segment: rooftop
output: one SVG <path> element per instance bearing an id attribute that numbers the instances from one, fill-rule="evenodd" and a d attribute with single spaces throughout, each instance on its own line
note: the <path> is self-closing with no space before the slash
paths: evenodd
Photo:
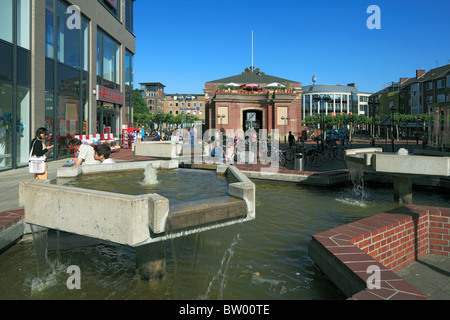
<path id="1" fill-rule="evenodd" d="M 362 92 L 358 90 L 355 84 L 349 85 L 344 85 L 340 84 L 334 85 L 325 84 L 321 85 L 318 85 L 304 86 L 303 89 L 304 94 L 313 93 L 335 92 L 338 93 L 362 93 Z"/>
<path id="2" fill-rule="evenodd" d="M 253 83 L 256 84 L 265 85 L 273 83 L 279 83 L 283 85 L 286 83 L 293 85 L 301 86 L 301 82 L 286 79 L 269 75 L 267 75 L 263 72 L 261 72 L 259 68 L 250 67 L 245 69 L 241 74 L 220 79 L 206 82 L 208 84 L 222 84 L 235 83 L 240 85 Z"/>

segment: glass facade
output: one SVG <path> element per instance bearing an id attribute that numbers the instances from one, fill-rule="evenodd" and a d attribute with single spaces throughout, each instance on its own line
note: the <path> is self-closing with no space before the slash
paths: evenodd
<path id="1" fill-rule="evenodd" d="M 2 8 L 0 12 L 0 126 L 0 170 L 10 169 L 28 164 L 30 136 L 30 59 L 30 0 L 2 0 Z"/>
<path id="2" fill-rule="evenodd" d="M 89 15 L 96 16 L 95 12 L 79 12 L 72 2 L 83 3 L 83 1 L 55 0 L 1 0 L 0 19 L 0 171 L 27 166 L 31 141 L 35 134 L 30 128 L 45 126 L 49 131 L 49 144 L 56 145 L 48 155 L 50 160 L 65 158 L 72 155 L 68 145 L 74 135 L 95 133 L 96 123 L 100 122 L 103 127 L 115 128 L 114 133 L 119 133 L 122 119 L 131 126 L 132 112 L 133 72 L 134 56 L 132 52 L 122 47 L 121 43 L 102 30 L 98 30 L 98 42 L 91 44 L 91 31 L 95 34 L 97 30 L 92 30 Z M 107 9 L 117 19 L 117 26 L 123 26 L 125 33 L 118 32 L 117 38 L 125 37 L 133 31 L 133 0 L 99 0 L 101 10 Z M 98 102 L 101 107 L 102 118 L 95 118 L 95 98 L 92 94 L 92 90 L 97 84 L 124 93 L 124 98 L 114 103 Z M 35 74 L 31 67 L 32 20 L 32 4 L 36 4 L 36 47 L 44 49 L 45 57 L 40 56 L 40 50 L 36 50 L 36 64 L 39 74 Z M 31 87 L 32 74 L 36 81 L 36 91 L 45 86 L 45 94 L 38 92 L 32 94 Z M 98 82 L 90 81 L 97 71 Z M 97 70 L 95 66 L 95 54 L 98 58 Z M 109 22 L 104 26 L 107 31 Z M 45 38 L 44 44 L 40 38 Z M 91 64 L 94 70 L 89 70 Z"/>
<path id="3" fill-rule="evenodd" d="M 131 127 L 132 125 L 132 119 L 131 115 L 132 107 L 132 100 L 134 85 L 134 55 L 130 51 L 126 50 L 125 57 L 125 101 L 126 113 L 127 117 L 124 123 Z"/>
<path id="4" fill-rule="evenodd" d="M 86 133 L 87 127 L 89 104 L 88 94 L 89 80 L 88 74 L 89 40 L 89 22 L 84 16 L 80 16 L 80 28 L 69 28 L 67 24 L 67 13 L 69 4 L 61 0 L 46 0 L 46 48 L 45 81 L 46 100 L 45 105 L 45 124 L 51 134 L 50 143 L 56 145 L 49 156 L 58 159 L 71 155 L 69 147 L 70 141 L 74 135 Z"/>
<path id="5" fill-rule="evenodd" d="M 113 39 L 103 31 L 99 28 L 97 31 L 97 68 L 98 84 L 99 84 L 111 89 L 118 90 L 120 89 L 120 45 Z"/>

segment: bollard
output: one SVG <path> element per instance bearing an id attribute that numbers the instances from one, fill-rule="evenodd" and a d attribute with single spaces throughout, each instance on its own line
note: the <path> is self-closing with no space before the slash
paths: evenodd
<path id="1" fill-rule="evenodd" d="M 294 165 L 294 170 L 299 171 L 303 171 L 304 169 L 304 165 L 305 157 L 304 153 L 297 153 L 295 154 Z"/>

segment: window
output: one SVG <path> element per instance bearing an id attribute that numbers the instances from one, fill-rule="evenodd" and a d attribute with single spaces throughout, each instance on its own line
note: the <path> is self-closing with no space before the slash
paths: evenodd
<path id="1" fill-rule="evenodd" d="M 114 40 L 103 32 L 102 30 L 98 29 L 97 34 L 97 75 L 103 78 L 103 83 L 99 83 L 107 87 L 115 90 L 120 84 L 120 45 Z"/>
<path id="2" fill-rule="evenodd" d="M 13 42 L 13 0 L 4 0 L 6 1 L 2 1 L 1 5 L 0 16 L 1 22 L 0 35 L 0 39 L 4 40 L 11 43 Z"/>
<path id="3" fill-rule="evenodd" d="M 437 96 L 437 100 L 436 102 L 438 103 L 445 102 L 445 94 L 440 94 L 438 95 Z"/>
<path id="4" fill-rule="evenodd" d="M 439 79 L 441 80 L 437 80 L 437 89 L 440 89 L 445 87 L 445 80 L 443 79 Z"/>
<path id="5" fill-rule="evenodd" d="M 449 88 L 450 88 L 450 75 L 446 77 L 446 87 Z"/>
<path id="6" fill-rule="evenodd" d="M 430 80 L 430 82 L 427 82 L 426 85 L 426 90 L 432 90 L 433 88 L 433 84 Z"/>
<path id="7" fill-rule="evenodd" d="M 30 49 L 30 20 L 31 22 L 30 15 L 30 0 L 17 0 L 17 45 L 22 47 L 26 49 Z"/>
<path id="8" fill-rule="evenodd" d="M 125 0 L 125 26 L 132 32 L 133 32 L 134 18 L 134 10 L 133 6 L 134 2 L 133 0 Z"/>
<path id="9" fill-rule="evenodd" d="M 56 153 L 54 159 L 70 155 L 69 140 L 60 138 L 69 135 L 82 134 L 86 133 L 89 107 L 89 80 L 88 76 L 89 56 L 89 22 L 84 16 L 80 17 L 80 28 L 68 28 L 67 23 L 67 11 L 69 4 L 62 0 L 45 0 L 45 53 L 46 57 L 45 62 L 45 117 L 46 127 L 53 133 L 57 134 L 51 142 L 56 147 L 51 151 Z M 53 76 L 56 71 L 56 80 Z"/>
<path id="10" fill-rule="evenodd" d="M 125 105 L 128 109 L 129 111 L 132 107 L 132 94 L 134 86 L 134 54 L 127 50 L 125 50 Z M 125 113 L 127 114 L 126 122 L 129 126 L 133 125 L 131 123 L 131 118 L 127 116 L 131 113 L 131 111 Z"/>
<path id="11" fill-rule="evenodd" d="M 428 104 L 432 104 L 433 102 L 433 96 L 427 96 L 426 99 L 426 103 Z"/>
<path id="12" fill-rule="evenodd" d="M 117 18 L 119 17 L 120 0 L 98 0 L 107 10 Z"/>

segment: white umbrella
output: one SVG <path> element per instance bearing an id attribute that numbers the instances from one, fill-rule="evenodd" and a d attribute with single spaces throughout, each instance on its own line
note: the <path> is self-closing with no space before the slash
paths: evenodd
<path id="1" fill-rule="evenodd" d="M 284 88 L 285 86 L 279 83 L 275 82 L 270 84 L 269 84 L 265 87 L 273 87 L 280 88 Z"/>
<path id="2" fill-rule="evenodd" d="M 240 87 L 240 85 L 235 83 L 229 83 L 225 86 L 230 87 Z"/>

